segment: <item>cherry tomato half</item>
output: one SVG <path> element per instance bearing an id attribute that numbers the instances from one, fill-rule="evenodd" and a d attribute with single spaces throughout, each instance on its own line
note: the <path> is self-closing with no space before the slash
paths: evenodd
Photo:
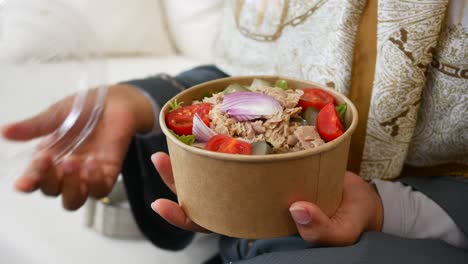
<path id="1" fill-rule="evenodd" d="M 339 116 L 333 103 L 329 103 L 323 107 L 318 114 L 317 119 L 317 129 L 320 135 L 326 142 L 331 141 L 342 135 L 344 132 L 343 126 L 340 120 Z"/>
<path id="2" fill-rule="evenodd" d="M 196 112 L 207 126 L 211 126 L 210 125 L 209 113 L 211 109 L 211 104 L 207 103 L 200 104 L 196 104 L 182 107 L 175 110 L 166 114 L 166 123 L 169 128 L 179 135 L 191 135 L 192 133 L 193 119 Z"/>
<path id="3" fill-rule="evenodd" d="M 326 104 L 331 103 L 335 103 L 335 100 L 333 96 L 327 92 L 323 90 L 316 88 L 305 88 L 307 89 L 303 89 L 304 93 L 302 97 L 300 99 L 298 103 L 298 106 L 302 107 L 303 110 L 307 109 L 307 107 L 313 107 L 317 109 L 317 110 L 321 110 Z"/>
<path id="4" fill-rule="evenodd" d="M 237 154 L 251 155 L 251 144 L 225 135 L 216 135 L 209 140 L 204 148 L 208 150 L 224 153 Z"/>

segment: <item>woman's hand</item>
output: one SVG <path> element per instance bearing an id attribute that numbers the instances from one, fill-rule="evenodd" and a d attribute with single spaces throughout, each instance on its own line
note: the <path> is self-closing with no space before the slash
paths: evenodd
<path id="1" fill-rule="evenodd" d="M 158 199 L 151 204 L 152 209 L 168 222 L 173 225 L 186 230 L 198 232 L 209 232 L 209 231 L 201 227 L 188 218 L 182 208 L 176 203 L 170 200 L 166 199 Z M 156 168 L 165 184 L 169 187 L 170 190 L 176 194 L 175 184 L 170 159 L 168 155 L 164 153 L 159 152 L 152 155 L 151 159 L 155 167 Z"/>
<path id="2" fill-rule="evenodd" d="M 344 246 L 354 244 L 358 239 L 362 232 L 367 231 L 381 231 L 383 220 L 383 209 L 381 200 L 375 188 L 363 180 L 355 174 L 347 171 L 344 178 L 343 198 L 339 207 L 333 216 L 329 217 L 325 215 L 321 209 L 314 204 L 308 202 L 300 201 L 293 203 L 289 209 L 301 236 L 305 240 L 311 243 L 332 246 Z"/>
<path id="3" fill-rule="evenodd" d="M 82 206 L 88 196 L 99 198 L 106 196 L 111 190 L 118 175 L 131 138 L 137 132 L 142 132 L 150 130 L 153 122 L 151 104 L 142 94 L 133 87 L 125 85 L 117 85 L 110 87 L 103 112 L 92 134 L 73 154 L 64 159 L 62 163 L 55 165 L 52 160 L 54 150 L 44 150 L 37 153 L 20 178 L 16 181 L 15 186 L 18 191 L 25 192 L 32 192 L 40 188 L 45 195 L 56 196 L 62 194 L 63 205 L 66 209 L 75 210 Z M 48 135 L 58 128 L 68 113 L 73 101 L 73 95 L 53 105 L 45 111 L 29 119 L 4 126 L 1 131 L 2 136 L 10 140 L 25 141 Z"/>
<path id="4" fill-rule="evenodd" d="M 331 218 L 327 217 L 317 206 L 309 202 L 297 201 L 290 206 L 290 211 L 292 216 L 295 221 L 300 234 L 304 240 L 314 243 L 325 245 L 341 246 L 353 244 L 359 237 L 362 232 L 366 230 L 371 230 L 380 231 L 383 220 L 383 211 L 380 198 L 375 189 L 358 176 L 350 172 L 346 172 L 344 183 L 343 198 L 340 206 Z M 187 230 L 201 232 L 207 232 L 207 230 L 199 226 L 186 216 L 182 208 L 175 202 L 165 199 L 158 199 L 152 205 L 153 210 L 164 218 L 168 222 L 180 228 Z M 163 180 L 170 189 L 176 194 L 176 190 L 170 160 L 167 154 L 161 153 L 157 153 L 152 156 L 153 164 L 160 174 Z"/>

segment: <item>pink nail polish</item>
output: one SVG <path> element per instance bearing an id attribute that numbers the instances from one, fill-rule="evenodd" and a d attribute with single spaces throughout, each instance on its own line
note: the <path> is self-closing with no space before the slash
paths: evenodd
<path id="1" fill-rule="evenodd" d="M 306 225 L 310 223 L 311 221 L 311 217 L 307 210 L 305 208 L 301 207 L 291 207 L 289 210 L 295 222 L 302 225 Z"/>
<path id="2" fill-rule="evenodd" d="M 152 202 L 154 203 L 151 203 L 151 207 L 155 212 L 156 210 L 156 202 Z"/>
<path id="3" fill-rule="evenodd" d="M 150 158 L 152 162 L 155 162 L 156 155 L 155 157 L 156 153 L 155 153 L 153 154 L 152 154 Z"/>

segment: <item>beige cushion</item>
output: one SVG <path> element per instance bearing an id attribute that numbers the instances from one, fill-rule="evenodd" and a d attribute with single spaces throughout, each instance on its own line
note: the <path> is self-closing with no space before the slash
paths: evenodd
<path id="1" fill-rule="evenodd" d="M 112 55 L 120 56 L 149 54 L 154 55 L 169 55 L 174 54 L 174 50 L 170 43 L 160 2 L 156 0 L 141 0 L 137 1 L 119 0 L 29 0 L 6 0 L 5 15 L 3 26 L 3 33 L 0 42 L 3 56 L 7 55 L 12 57 L 25 59 L 38 56 L 43 57 L 49 54 L 69 54 L 78 56 L 91 52 L 97 52 L 107 56 Z"/>
<path id="2" fill-rule="evenodd" d="M 207 62 L 211 62 L 211 54 L 213 42 L 216 36 L 219 22 L 221 17 L 221 12 L 224 0 L 205 0 L 195 1 L 173 0 L 165 0 L 164 3 L 169 28 L 175 44 L 178 50 L 181 54 Z"/>

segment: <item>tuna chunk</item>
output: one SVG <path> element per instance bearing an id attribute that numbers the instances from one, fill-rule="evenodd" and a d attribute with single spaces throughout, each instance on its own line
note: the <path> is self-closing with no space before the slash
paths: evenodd
<path id="1" fill-rule="evenodd" d="M 253 129 L 257 134 L 264 133 L 265 131 L 265 127 L 263 125 L 263 121 L 259 120 L 256 121 L 251 123 Z"/>
<path id="2" fill-rule="evenodd" d="M 274 97 L 283 107 L 282 111 L 270 116 L 263 116 L 257 120 L 245 121 L 240 122 L 228 115 L 227 113 L 221 112 L 221 108 L 223 97 L 222 93 L 215 94 L 210 98 L 205 98 L 203 102 L 208 103 L 212 103 L 213 107 L 209 114 L 211 121 L 211 128 L 218 133 L 244 139 L 250 142 L 265 141 L 271 144 L 275 153 L 282 153 L 313 148 L 325 143 L 320 137 L 314 126 L 300 126 L 295 122 L 290 122 L 291 117 L 298 117 L 301 111 L 301 107 L 296 107 L 299 100 L 303 94 L 303 90 L 283 90 L 278 88 L 264 87 L 257 87 L 255 91 Z"/>
<path id="3" fill-rule="evenodd" d="M 287 139 L 287 144 L 290 146 L 294 146 L 298 143 L 298 139 L 297 136 L 293 135 L 289 135 Z"/>
<path id="4" fill-rule="evenodd" d="M 214 105 L 221 104 L 223 100 L 224 96 L 224 93 L 222 92 L 218 93 L 213 94 L 211 97 L 206 97 L 202 100 L 204 104 L 205 103 L 210 103 Z"/>
<path id="5" fill-rule="evenodd" d="M 315 126 L 300 126 L 302 127 L 298 127 L 295 131 L 294 134 L 297 138 L 303 149 L 308 149 L 316 147 L 321 145 L 325 143 L 324 142 L 321 138 L 316 129 Z"/>

